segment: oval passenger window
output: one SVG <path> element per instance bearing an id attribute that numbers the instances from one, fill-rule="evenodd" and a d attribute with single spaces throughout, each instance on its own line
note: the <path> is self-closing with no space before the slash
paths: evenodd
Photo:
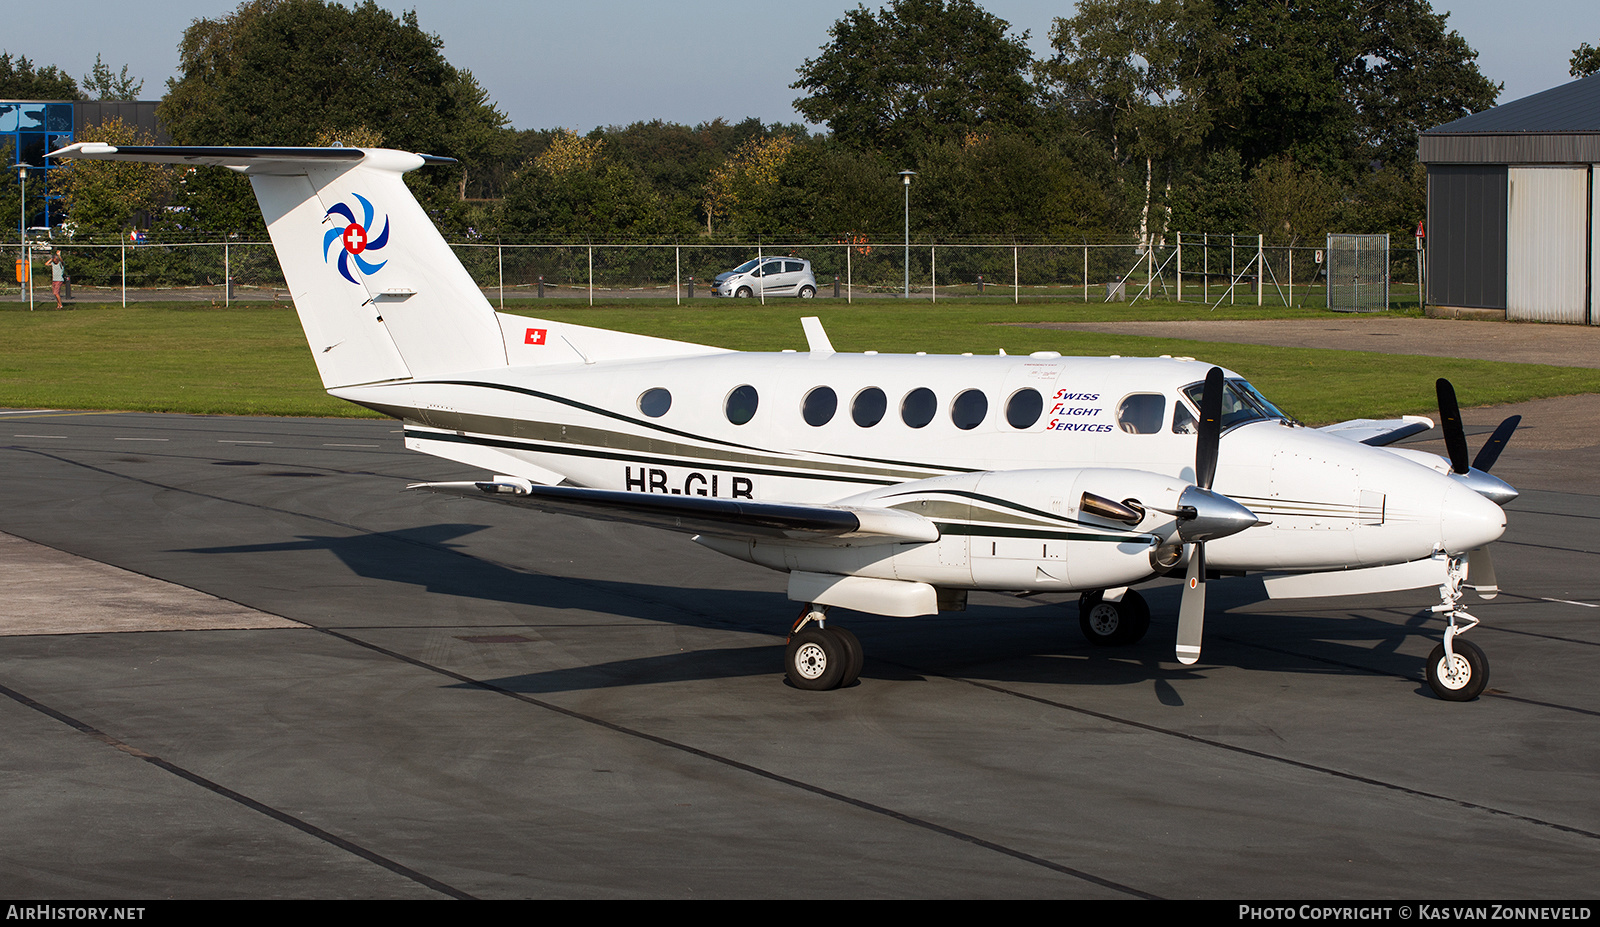
<path id="1" fill-rule="evenodd" d="M 988 404 L 986 395 L 979 389 L 968 389 L 959 394 L 952 404 L 951 415 L 953 423 L 962 430 L 970 430 L 981 424 L 986 417 Z"/>
<path id="2" fill-rule="evenodd" d="M 828 423 L 837 411 L 837 396 L 834 390 L 825 386 L 820 386 L 807 393 L 802 403 L 802 415 L 808 425 L 819 427 Z"/>
<path id="3" fill-rule="evenodd" d="M 759 399 L 756 389 L 749 385 L 741 385 L 730 392 L 725 402 L 725 412 L 728 420 L 735 425 L 742 425 L 747 423 L 753 418 L 758 406 Z"/>
<path id="4" fill-rule="evenodd" d="M 930 423 L 937 411 L 937 400 L 933 390 L 926 388 L 917 388 L 906 395 L 901 404 L 901 411 L 903 422 L 913 428 L 921 428 Z"/>
<path id="5" fill-rule="evenodd" d="M 653 388 L 641 394 L 638 400 L 638 408 L 645 415 L 654 418 L 658 418 L 664 415 L 671 407 L 672 399 L 670 392 L 663 388 Z"/>
<path id="6" fill-rule="evenodd" d="M 856 425 L 865 428 L 873 427 L 881 421 L 886 412 L 887 405 L 884 391 L 875 387 L 868 387 L 857 393 L 852 403 L 852 418 Z"/>
<path id="7" fill-rule="evenodd" d="M 1027 429 L 1036 423 L 1041 416 L 1043 405 L 1042 395 L 1036 390 L 1031 388 L 1024 388 L 1014 393 L 1007 402 L 1006 416 L 1009 426 L 1018 429 Z"/>

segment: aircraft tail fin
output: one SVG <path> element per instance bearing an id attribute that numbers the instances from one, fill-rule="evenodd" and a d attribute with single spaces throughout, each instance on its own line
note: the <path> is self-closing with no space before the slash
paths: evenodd
<path id="1" fill-rule="evenodd" d="M 125 146 L 78 142 L 52 156 L 225 166 L 249 176 L 325 388 L 446 375 L 507 365 L 506 347 L 496 314 L 403 181 L 403 174 L 438 158 L 384 149 L 328 148 L 240 148 Z"/>

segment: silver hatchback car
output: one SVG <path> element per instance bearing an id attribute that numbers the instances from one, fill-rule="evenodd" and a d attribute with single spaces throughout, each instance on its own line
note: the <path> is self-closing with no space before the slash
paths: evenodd
<path id="1" fill-rule="evenodd" d="M 720 275 L 715 279 L 714 296 L 746 298 L 762 295 L 769 297 L 782 296 L 794 296 L 805 299 L 813 298 L 816 293 L 816 283 L 809 261 L 788 257 L 770 257 L 750 260 L 730 271 Z"/>

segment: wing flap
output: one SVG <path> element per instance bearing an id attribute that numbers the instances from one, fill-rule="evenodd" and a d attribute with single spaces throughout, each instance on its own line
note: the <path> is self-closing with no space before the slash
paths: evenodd
<path id="1" fill-rule="evenodd" d="M 871 507 L 766 503 L 757 501 L 539 485 L 524 480 L 501 480 L 411 484 L 406 488 L 479 499 L 536 510 L 642 525 L 686 533 L 741 539 L 821 540 L 848 539 L 931 542 L 940 537 L 936 524 L 914 513 Z"/>

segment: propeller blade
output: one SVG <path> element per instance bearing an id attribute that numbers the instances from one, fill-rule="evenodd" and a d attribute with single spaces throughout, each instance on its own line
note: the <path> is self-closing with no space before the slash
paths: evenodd
<path id="1" fill-rule="evenodd" d="M 1512 435 L 1520 423 L 1521 415 L 1514 415 L 1501 422 L 1488 441 L 1480 450 L 1472 462 L 1472 467 L 1481 471 L 1487 472 L 1497 460 Z"/>
<path id="2" fill-rule="evenodd" d="M 1205 586 L 1204 543 L 1196 543 L 1190 557 L 1180 607 L 1176 646 L 1176 658 L 1180 664 L 1191 665 L 1197 662 L 1200 657 L 1205 607 Z"/>
<path id="3" fill-rule="evenodd" d="M 1494 599 L 1498 594 L 1497 577 L 1489 550 L 1485 547 L 1471 549 L 1468 553 L 1468 572 L 1466 584 L 1475 590 L 1482 599 Z"/>
<path id="4" fill-rule="evenodd" d="M 1436 381 L 1437 396 L 1441 419 L 1440 426 L 1442 431 L 1452 468 L 1457 474 L 1466 474 L 1469 468 L 1466 438 L 1454 389 L 1448 380 L 1441 378 Z"/>
<path id="5" fill-rule="evenodd" d="M 1223 373 L 1220 367 L 1212 367 L 1206 375 L 1200 407 L 1195 471 L 1196 475 L 1196 485 L 1203 489 L 1210 490 L 1214 479 L 1219 448 L 1221 409 L 1223 398 Z"/>

